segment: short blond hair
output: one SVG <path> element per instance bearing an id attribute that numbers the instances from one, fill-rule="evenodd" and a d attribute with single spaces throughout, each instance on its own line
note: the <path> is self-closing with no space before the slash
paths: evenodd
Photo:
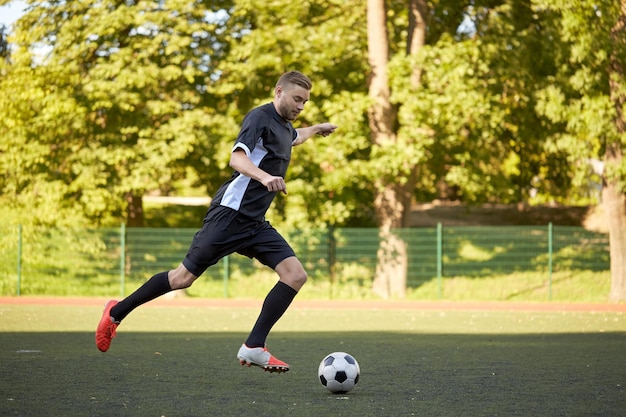
<path id="1" fill-rule="evenodd" d="M 275 87 L 279 87 L 285 88 L 289 85 L 297 85 L 309 91 L 312 89 L 312 83 L 310 79 L 305 75 L 300 72 L 296 71 L 290 71 L 283 74 L 278 80 Z"/>

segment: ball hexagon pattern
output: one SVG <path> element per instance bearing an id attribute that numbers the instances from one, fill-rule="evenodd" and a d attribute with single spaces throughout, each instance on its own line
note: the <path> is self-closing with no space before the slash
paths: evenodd
<path id="1" fill-rule="evenodd" d="M 321 383 L 328 391 L 335 393 L 346 393 L 352 389 L 358 383 L 360 375 L 360 368 L 358 363 L 354 357 L 345 352 L 333 352 L 325 357 L 321 362 L 318 369 L 318 376 Z"/>

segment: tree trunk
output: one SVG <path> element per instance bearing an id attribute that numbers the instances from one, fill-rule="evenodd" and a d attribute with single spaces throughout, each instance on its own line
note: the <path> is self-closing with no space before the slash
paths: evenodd
<path id="1" fill-rule="evenodd" d="M 405 296 L 408 270 L 407 244 L 397 233 L 396 229 L 407 225 L 414 188 L 417 181 L 415 166 L 405 181 L 393 181 L 382 178 L 375 184 L 377 192 L 374 203 L 379 229 L 380 243 L 377 254 L 377 264 L 372 289 L 374 293 L 384 298 Z M 383 146 L 395 143 L 397 138 L 394 128 L 396 121 L 396 112 L 391 102 L 387 67 L 389 59 L 389 41 L 386 26 L 386 9 L 384 0 L 367 0 L 368 55 L 371 71 L 369 82 L 369 96 L 373 101 L 368 113 L 372 144 Z M 407 43 L 407 54 L 416 54 L 425 43 L 426 30 L 427 0 L 410 0 L 409 5 L 410 20 Z M 419 85 L 421 74 L 420 68 L 415 67 L 411 75 L 411 83 L 415 88 Z"/>
<path id="2" fill-rule="evenodd" d="M 428 5 L 426 0 L 410 0 L 409 5 L 409 25 L 407 45 L 407 55 L 416 55 L 422 48 L 425 45 L 427 24 Z M 411 75 L 411 84 L 414 88 L 419 86 L 421 78 L 421 67 L 415 66 Z"/>
<path id="3" fill-rule="evenodd" d="M 611 279 L 610 300 L 618 302 L 622 301 L 626 301 L 626 270 L 624 267 L 626 263 L 626 200 L 622 191 L 614 183 L 605 185 L 602 192 L 603 204 L 609 230 Z"/>
<path id="4" fill-rule="evenodd" d="M 407 48 L 406 52 L 408 56 L 417 55 L 424 46 L 426 41 L 428 7 L 427 0 L 409 0 L 409 23 L 407 44 Z M 414 164 L 405 184 L 401 187 L 401 203 L 403 208 L 401 227 L 409 227 L 410 223 L 411 206 L 413 201 L 413 195 L 417 184 L 419 168 L 416 163 L 409 161 Z M 420 86 L 422 71 L 421 67 L 416 65 L 411 72 L 410 86 L 415 90 Z"/>
<path id="5" fill-rule="evenodd" d="M 619 172 L 618 168 L 624 166 L 622 143 L 617 139 L 614 143 L 607 143 L 605 157 L 605 182 L 602 195 L 609 227 L 610 241 L 611 288 L 609 297 L 611 301 L 626 301 L 626 197 L 615 172 Z M 623 137 L 626 133 L 626 123 L 624 109 L 626 102 L 626 94 L 623 81 L 625 76 L 623 56 L 624 56 L 623 45 L 626 38 L 626 0 L 621 0 L 621 16 L 616 25 L 611 29 L 614 51 L 611 56 L 611 61 L 609 73 L 610 81 L 611 99 L 616 109 L 616 116 L 615 120 L 618 136 Z"/>
<path id="6" fill-rule="evenodd" d="M 142 195 L 135 194 L 130 192 L 126 194 L 127 206 L 127 227 L 144 227 L 144 217 L 142 201 Z"/>
<path id="7" fill-rule="evenodd" d="M 396 233 L 402 219 L 403 208 L 393 184 L 387 184 L 383 190 L 378 193 L 375 199 L 375 207 L 379 224 L 379 234 L 380 242 L 377 254 L 377 264 L 372 289 L 375 294 L 384 298 L 395 297 L 401 298 L 405 296 L 407 279 L 408 265 L 407 247 L 406 242 Z"/>
<path id="8" fill-rule="evenodd" d="M 395 117 L 394 111 L 390 101 L 390 92 L 387 68 L 389 57 L 389 44 L 386 26 L 386 9 L 384 0 L 368 0 L 367 18 L 368 40 L 368 56 L 371 72 L 369 78 L 369 96 L 372 100 L 372 104 L 369 109 L 369 123 L 373 143 L 381 145 L 395 139 L 393 128 Z"/>
<path id="9" fill-rule="evenodd" d="M 384 0 L 367 0 L 368 55 L 371 71 L 369 79 L 369 97 L 373 100 L 368 112 L 372 144 L 383 146 L 396 142 L 396 138 L 393 128 L 395 121 L 395 113 L 390 101 L 390 93 L 387 69 L 389 58 L 389 42 L 386 27 L 386 9 Z M 378 251 L 378 260 L 372 287 L 374 293 L 384 298 L 394 295 L 402 297 L 405 293 L 406 281 L 406 246 L 404 241 L 393 233 L 393 228 L 398 227 L 402 218 L 402 205 L 394 184 L 381 179 L 375 183 L 377 193 L 374 204 L 379 228 L 380 243 Z"/>

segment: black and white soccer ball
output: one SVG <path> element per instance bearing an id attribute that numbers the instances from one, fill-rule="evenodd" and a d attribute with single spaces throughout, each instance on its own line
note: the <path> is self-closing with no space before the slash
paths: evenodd
<path id="1" fill-rule="evenodd" d="M 358 383 L 360 375 L 360 368 L 358 363 L 354 357 L 347 353 L 343 352 L 333 352 L 325 357 L 321 362 L 318 369 L 319 380 L 324 387 L 331 392 L 336 393 L 345 393 L 351 390 Z"/>

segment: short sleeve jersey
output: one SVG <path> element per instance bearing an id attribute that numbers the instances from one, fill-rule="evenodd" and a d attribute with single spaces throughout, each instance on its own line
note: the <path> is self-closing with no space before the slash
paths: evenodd
<path id="1" fill-rule="evenodd" d="M 262 170 L 274 176 L 285 177 L 290 162 L 293 143 L 297 137 L 297 133 L 291 123 L 278 114 L 273 103 L 268 103 L 252 110 L 246 115 L 232 151 L 243 150 L 253 163 Z M 213 198 L 211 205 L 228 207 L 238 211 L 242 214 L 254 219 L 262 220 L 277 192 L 269 192 L 263 184 L 235 171 L 229 180 L 220 187 Z"/>

